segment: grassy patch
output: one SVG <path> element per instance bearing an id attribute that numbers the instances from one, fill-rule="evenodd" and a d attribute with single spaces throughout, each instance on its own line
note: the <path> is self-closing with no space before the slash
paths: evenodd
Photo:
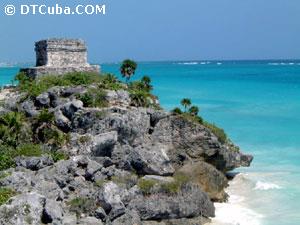
<path id="1" fill-rule="evenodd" d="M 96 186 L 101 188 L 101 187 L 105 186 L 103 185 L 105 184 L 109 181 L 104 179 L 103 179 L 101 180 L 97 180 L 95 183 Z"/>
<path id="2" fill-rule="evenodd" d="M 51 151 L 50 155 L 54 161 L 55 162 L 57 162 L 61 160 L 68 160 L 69 158 L 69 156 L 65 153 L 61 151 Z"/>
<path id="3" fill-rule="evenodd" d="M 16 146 L 25 140 L 21 138 L 27 135 L 23 135 L 23 132 L 27 132 L 23 129 L 24 127 L 25 121 L 25 117 L 22 113 L 14 112 L 10 112 L 0 116 L 0 144 L 5 145 L 17 147 Z"/>
<path id="4" fill-rule="evenodd" d="M 169 194 L 174 194 L 178 193 L 181 189 L 183 185 L 187 184 L 190 180 L 190 178 L 183 174 L 177 174 L 175 175 L 174 176 L 174 181 L 170 182 L 161 183 L 160 186 L 161 190 L 166 193 Z"/>
<path id="5" fill-rule="evenodd" d="M 34 157 L 38 157 L 42 155 L 43 153 L 43 152 L 40 145 L 36 144 L 26 143 L 28 144 L 23 144 L 17 147 L 15 154 L 15 158 L 17 156 Z"/>
<path id="6" fill-rule="evenodd" d="M 85 214 L 88 213 L 88 214 L 95 210 L 97 206 L 96 205 L 95 201 L 92 199 L 80 197 L 77 197 L 68 202 L 68 204 L 70 208 L 70 212 L 72 212 L 79 216 L 83 213 Z"/>
<path id="7" fill-rule="evenodd" d="M 50 88 L 56 86 L 71 86 L 84 85 L 88 85 L 100 82 L 100 75 L 96 73 L 76 72 L 72 72 L 74 73 L 70 73 L 63 75 L 47 75 L 34 79 L 33 79 L 29 77 L 24 73 L 20 73 L 16 76 L 16 80 L 20 81 L 19 82 L 19 86 L 18 87 L 21 91 L 25 92 L 30 96 L 35 97 L 44 92 Z"/>
<path id="8" fill-rule="evenodd" d="M 0 205 L 2 205 L 6 203 L 9 199 L 15 195 L 16 195 L 16 192 L 14 190 L 7 188 L 0 187 Z"/>
<path id="9" fill-rule="evenodd" d="M 106 99 L 106 94 L 104 90 L 93 88 L 91 88 L 85 93 L 77 96 L 77 98 L 83 102 L 85 108 L 86 107 L 105 107 L 109 104 L 108 103 Z"/>
<path id="10" fill-rule="evenodd" d="M 228 139 L 226 134 L 224 130 L 218 127 L 214 124 L 208 123 L 209 122 L 204 122 L 203 125 L 210 129 L 213 133 L 223 145 L 224 144 L 226 143 Z"/>
<path id="11" fill-rule="evenodd" d="M 9 172 L 2 171 L 1 173 L 0 171 L 0 180 L 5 178 L 11 175 L 13 173 Z"/>
<path id="12" fill-rule="evenodd" d="M 111 181 L 112 181 L 117 184 L 124 185 L 129 188 L 133 186 L 137 183 L 137 175 L 133 174 L 127 174 L 129 175 L 119 176 L 115 176 L 111 177 Z"/>
<path id="13" fill-rule="evenodd" d="M 100 78 L 101 81 L 99 82 L 98 87 L 101 89 L 113 90 L 117 90 L 124 89 L 124 85 L 123 87 L 122 82 L 119 81 L 115 75 L 109 73 L 107 74 L 103 74 Z"/>
<path id="14" fill-rule="evenodd" d="M 13 167 L 15 167 L 14 154 L 15 150 L 13 148 L 5 146 L 1 146 L 0 144 L 0 171 L 3 170 Z"/>
<path id="15" fill-rule="evenodd" d="M 148 195 L 151 194 L 151 191 L 153 187 L 157 184 L 157 181 L 153 180 L 140 179 L 138 182 L 138 184 L 137 184 L 140 189 L 143 193 L 144 195 Z"/>

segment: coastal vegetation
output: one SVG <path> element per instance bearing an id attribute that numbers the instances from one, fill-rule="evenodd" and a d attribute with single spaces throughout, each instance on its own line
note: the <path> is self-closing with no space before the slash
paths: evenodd
<path id="1" fill-rule="evenodd" d="M 133 74 L 134 75 L 137 68 L 137 63 L 135 61 L 128 59 L 127 59 L 123 61 L 121 65 L 120 71 L 122 75 L 126 80 L 126 82 L 127 84 L 130 79 Z"/>
<path id="2" fill-rule="evenodd" d="M 0 188 L 0 206 L 6 203 L 9 199 L 15 195 L 16 195 L 16 192 L 13 190 L 9 188 L 1 187 Z"/>
<path id="3" fill-rule="evenodd" d="M 172 111 L 174 114 L 179 115 L 186 119 L 200 124 L 203 125 L 212 131 L 213 133 L 218 139 L 222 144 L 229 143 L 231 142 L 228 138 L 225 132 L 222 128 L 220 128 L 214 124 L 208 122 L 204 120 L 203 119 L 202 117 L 198 115 L 200 110 L 199 111 L 199 107 L 192 105 L 192 101 L 190 99 L 186 98 L 185 98 L 181 100 L 181 104 L 184 108 L 184 111 L 183 111 L 178 107 L 174 108 Z"/>
<path id="4" fill-rule="evenodd" d="M 17 203 L 23 200 L 30 209 L 36 202 L 41 202 L 41 218 L 35 215 L 30 215 L 30 223 L 34 220 L 56 222 L 56 214 L 61 222 L 66 217 L 80 221 L 85 218 L 108 224 L 118 219 L 127 219 L 133 209 L 136 213 L 137 221 L 174 219 L 173 214 L 188 225 L 189 219 L 203 215 L 208 218 L 214 215 L 213 200 L 226 201 L 225 197 L 220 194 L 226 185 L 225 172 L 250 162 L 252 157 L 239 157 L 240 153 L 234 144 L 230 142 L 223 130 L 203 120 L 199 114 L 200 110 L 189 98 L 182 99 L 181 104 L 170 113 L 161 109 L 157 97 L 152 94 L 153 89 L 151 77 L 145 76 L 138 80 L 128 80 L 135 72 L 136 66 L 130 69 L 123 69 L 126 76 L 126 83 L 122 82 L 114 74 L 72 73 L 61 75 L 47 75 L 32 79 L 21 73 L 16 76 L 20 84 L 11 93 L 13 101 L 6 99 L 1 107 L 0 122 L 0 185 L 0 204 L 10 204 L 18 209 Z M 190 174 L 181 169 L 187 165 L 194 166 L 196 162 L 200 169 L 199 173 Z M 211 156 L 211 152 L 216 152 L 220 157 Z M 40 199 L 32 204 L 31 199 Z M 4 214 L 0 206 L 0 215 Z M 156 210 L 150 209 L 155 204 Z M 232 148 L 236 151 L 226 151 Z"/>

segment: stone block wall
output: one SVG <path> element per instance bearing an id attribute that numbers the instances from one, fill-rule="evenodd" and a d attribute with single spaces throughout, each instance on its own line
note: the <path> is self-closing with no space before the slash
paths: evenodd
<path id="1" fill-rule="evenodd" d="M 52 74 L 59 75 L 64 74 L 70 72 L 94 72 L 99 73 L 101 68 L 97 65 L 90 65 L 87 61 L 87 48 L 84 41 L 77 39 L 48 39 L 46 40 L 42 40 L 35 43 L 36 59 L 36 67 L 21 69 L 21 71 L 32 77 L 48 74 Z"/>

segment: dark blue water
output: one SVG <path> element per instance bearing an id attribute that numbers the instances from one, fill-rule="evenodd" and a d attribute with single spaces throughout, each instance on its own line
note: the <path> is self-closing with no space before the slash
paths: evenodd
<path id="1" fill-rule="evenodd" d="M 224 207 L 218 205 L 217 218 L 230 224 L 253 225 L 259 224 L 266 225 L 300 225 L 300 112 L 300 61 L 221 61 L 219 62 L 166 62 L 140 63 L 136 75 L 131 79 L 138 79 L 144 75 L 150 76 L 155 88 L 154 93 L 159 96 L 162 106 L 167 109 L 171 109 L 179 105 L 180 100 L 185 97 L 192 99 L 192 103 L 200 107 L 200 114 L 207 120 L 223 127 L 233 141 L 239 145 L 245 151 L 254 155 L 255 159 L 251 168 L 238 170 L 244 173 L 231 186 L 228 191 L 235 197 L 230 200 L 230 206 Z M 19 68 L 0 68 L 1 83 L 9 83 Z M 119 74 L 119 64 L 103 64 L 102 71 Z"/>

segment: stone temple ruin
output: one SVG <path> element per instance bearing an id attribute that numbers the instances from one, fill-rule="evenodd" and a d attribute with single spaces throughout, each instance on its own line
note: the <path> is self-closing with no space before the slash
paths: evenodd
<path id="1" fill-rule="evenodd" d="M 21 72 L 25 72 L 29 76 L 34 78 L 38 76 L 49 74 L 62 75 L 71 72 L 94 72 L 99 73 L 101 68 L 97 65 L 90 65 L 87 61 L 87 48 L 84 41 L 76 39 L 48 39 L 46 40 L 42 40 L 35 43 L 36 59 L 36 67 L 21 69 Z"/>

